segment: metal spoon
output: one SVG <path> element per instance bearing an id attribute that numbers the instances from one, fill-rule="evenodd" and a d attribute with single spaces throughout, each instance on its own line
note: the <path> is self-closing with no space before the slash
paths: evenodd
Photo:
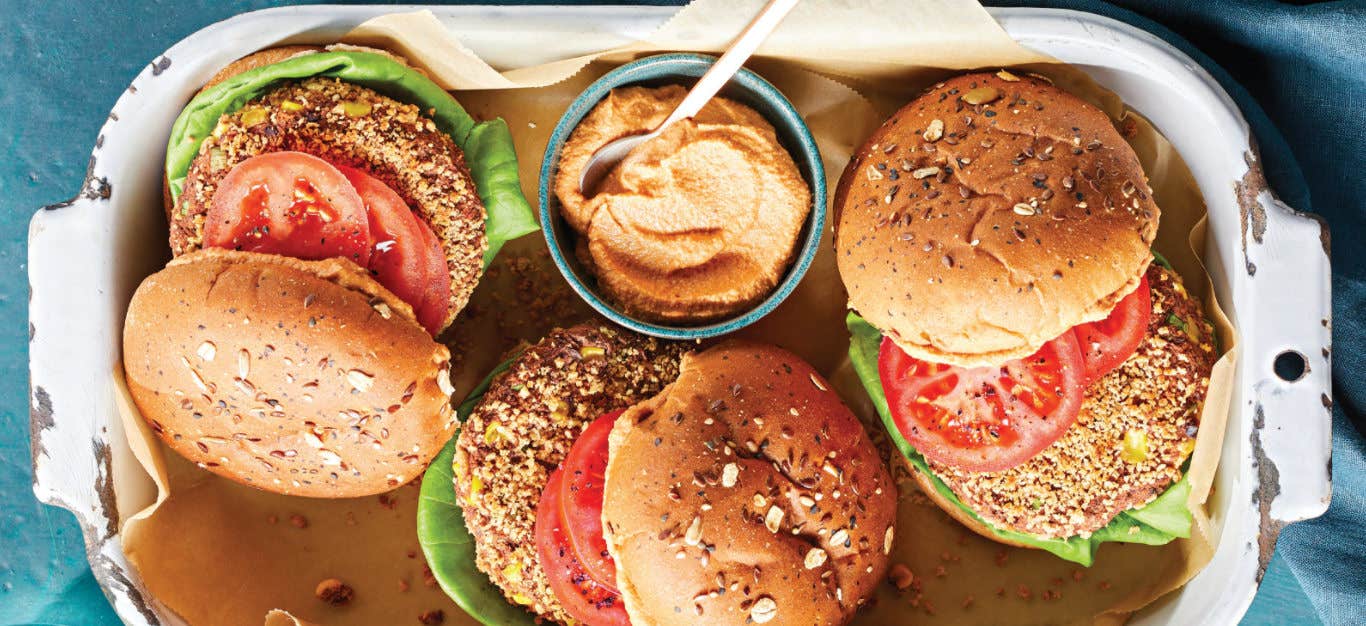
<path id="1" fill-rule="evenodd" d="M 622 137 L 599 148 L 592 156 L 581 174 L 580 189 L 585 196 L 592 196 L 602 179 L 638 145 L 658 136 L 673 123 L 695 116 L 710 99 L 714 97 L 770 34 L 799 0 L 770 0 L 726 51 L 698 81 L 679 105 L 662 123 L 647 133 Z"/>

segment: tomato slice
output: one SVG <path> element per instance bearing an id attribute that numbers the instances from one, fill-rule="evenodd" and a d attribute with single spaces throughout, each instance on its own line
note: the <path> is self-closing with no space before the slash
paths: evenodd
<path id="1" fill-rule="evenodd" d="M 449 301 L 450 284 L 444 269 L 445 257 L 430 229 L 390 187 L 362 170 L 338 165 L 339 170 L 358 192 L 368 213 L 368 222 L 373 244 L 368 267 L 380 283 L 413 307 L 419 323 L 435 336 L 444 323 Z M 434 276 L 430 270 L 439 263 L 443 270 Z M 435 292 L 440 292 L 445 295 L 437 301 Z"/>
<path id="2" fill-rule="evenodd" d="M 618 410 L 602 416 L 589 425 L 577 438 L 561 467 L 565 476 L 562 497 L 562 516 L 571 544 L 589 576 L 601 586 L 617 593 L 615 564 L 607 548 L 601 517 L 604 499 L 604 485 L 608 454 L 608 438 L 616 419 L 623 411 Z"/>
<path id="3" fill-rule="evenodd" d="M 884 338 L 879 353 L 879 372 L 893 420 L 901 433 L 926 459 L 968 471 L 979 472 L 1001 471 L 1021 464 L 1058 439 L 1075 422 L 1083 400 L 1084 364 L 1073 332 L 1069 330 L 1027 358 L 1011 360 L 998 367 L 964 368 L 914 359 L 901 350 L 890 338 Z"/>
<path id="4" fill-rule="evenodd" d="M 549 580 L 552 590 L 566 611 L 574 618 L 590 626 L 629 626 L 629 620 L 620 596 L 596 583 L 588 574 L 572 546 L 561 517 L 564 469 L 556 469 L 550 476 L 538 503 L 534 533 L 539 560 Z"/>
<path id="5" fill-rule="evenodd" d="M 382 284 L 400 298 L 417 308 L 424 296 L 422 289 L 426 276 L 426 266 L 418 253 L 424 241 L 419 222 L 399 196 L 379 180 L 358 169 L 345 166 L 337 167 L 361 195 L 366 211 L 373 242 L 369 268 Z"/>
<path id="6" fill-rule="evenodd" d="M 369 224 L 361 197 L 340 171 L 324 160 L 304 153 L 287 151 L 263 154 L 243 161 L 225 175 L 215 191 L 207 213 L 204 228 L 204 246 L 270 253 L 311 260 L 339 257 L 348 258 L 363 266 L 369 263 L 371 253 Z"/>
<path id="7" fill-rule="evenodd" d="M 452 287 L 445 252 L 435 234 L 419 216 L 418 220 L 425 240 L 423 248 L 427 266 L 427 286 L 423 302 L 417 311 L 418 321 L 434 335 L 438 333 L 448 317 Z"/>
<path id="8" fill-rule="evenodd" d="M 1077 325 L 1074 330 L 1085 364 L 1085 385 L 1090 385 L 1117 367 L 1134 353 L 1147 333 L 1151 316 L 1151 293 L 1146 275 L 1135 290 L 1121 300 L 1106 318 L 1099 321 Z"/>

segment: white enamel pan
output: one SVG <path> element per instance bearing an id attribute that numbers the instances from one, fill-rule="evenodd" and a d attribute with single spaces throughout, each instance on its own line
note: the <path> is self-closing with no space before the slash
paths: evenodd
<path id="1" fill-rule="evenodd" d="M 1221 534 L 1213 561 L 1189 584 L 1136 615 L 1136 624 L 1234 624 L 1249 606 L 1283 525 L 1322 514 L 1330 499 L 1330 273 L 1327 226 L 1283 204 L 1265 184 L 1247 123 L 1227 93 L 1194 61 L 1157 37 L 1110 19 L 1084 13 L 1044 9 L 992 9 L 991 14 L 1024 45 L 1080 67 L 1152 121 L 1170 139 L 1192 169 L 1209 209 L 1209 234 L 1205 255 L 1217 295 L 1242 337 L 1227 434 L 1210 510 Z M 395 7 L 285 7 L 246 14 L 215 24 L 179 42 L 140 73 L 115 105 L 95 144 L 85 185 L 75 199 L 37 211 L 29 232 L 32 431 L 36 495 L 43 501 L 72 510 L 82 525 L 93 571 L 121 618 L 129 624 L 176 624 L 144 590 L 122 551 L 117 521 L 152 501 L 144 481 L 125 479 L 142 471 L 132 458 L 114 408 L 114 381 L 124 312 L 136 284 L 165 261 L 163 219 L 152 207 L 161 206 L 161 157 L 172 121 L 193 92 L 216 70 L 244 54 L 285 41 L 331 42 L 360 22 Z M 514 27 L 551 33 L 569 26 L 603 35 L 583 40 L 584 53 L 649 34 L 675 10 L 657 7 L 466 7 L 430 7 L 472 50 L 498 64 L 500 30 Z"/>

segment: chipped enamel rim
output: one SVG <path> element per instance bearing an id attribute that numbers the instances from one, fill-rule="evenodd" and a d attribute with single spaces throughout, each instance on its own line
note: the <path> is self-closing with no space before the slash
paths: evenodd
<path id="1" fill-rule="evenodd" d="M 1267 188 L 1246 123 L 1228 95 L 1194 61 L 1155 36 L 1105 17 L 1065 10 L 1012 8 L 988 10 L 1020 43 L 1080 67 L 1150 119 L 1182 153 L 1204 193 L 1210 215 L 1205 255 L 1216 292 L 1242 337 L 1230 417 L 1211 503 L 1223 532 L 1212 562 L 1183 588 L 1135 615 L 1135 624 L 1236 623 L 1250 603 L 1284 524 L 1322 514 L 1330 500 L 1331 314 L 1327 228 L 1286 206 Z M 356 24 L 394 8 L 355 6 L 299 6 L 252 12 L 212 25 L 179 42 L 140 73 L 114 107 L 97 140 L 83 188 L 77 198 L 39 210 L 29 230 L 31 423 L 36 494 L 40 500 L 72 510 L 82 527 L 93 572 L 120 617 L 128 624 L 182 624 L 180 620 L 145 593 L 122 551 L 118 529 L 121 513 L 114 492 L 114 481 L 135 467 L 114 409 L 122 316 L 136 283 L 160 266 L 165 256 L 125 254 L 147 248 L 139 234 L 164 227 L 161 216 L 145 208 L 160 205 L 159 175 L 146 173 L 149 154 L 161 154 L 172 119 L 201 83 L 221 67 L 250 51 L 282 43 L 334 39 Z M 671 7 L 465 7 L 429 7 L 478 53 L 497 58 L 498 30 L 511 22 L 543 27 L 568 25 L 625 40 L 644 37 L 676 11 Z M 1283 353 L 1298 353 L 1304 359 L 1305 373 L 1291 382 L 1275 376 L 1272 361 Z"/>

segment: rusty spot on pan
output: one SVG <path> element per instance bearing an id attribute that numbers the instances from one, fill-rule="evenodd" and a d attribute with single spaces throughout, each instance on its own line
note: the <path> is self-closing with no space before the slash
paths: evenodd
<path id="1" fill-rule="evenodd" d="M 1248 276 L 1254 276 L 1258 267 L 1248 259 L 1247 251 L 1249 234 L 1255 243 L 1262 244 L 1267 228 L 1268 220 L 1266 210 L 1258 199 L 1262 192 L 1271 192 L 1255 148 L 1243 153 L 1248 169 L 1241 179 L 1235 182 L 1234 189 L 1240 212 L 1242 254 Z M 1322 216 L 1291 209 L 1295 215 L 1317 221 L 1320 227 L 1320 243 L 1325 255 L 1329 255 L 1331 247 L 1331 234 L 1326 220 Z"/>
<path id="2" fill-rule="evenodd" d="M 1258 534 L 1258 563 L 1256 580 L 1259 585 L 1272 558 L 1277 539 L 1285 523 L 1272 518 L 1270 512 L 1273 500 L 1281 494 L 1280 474 L 1276 465 L 1266 455 L 1262 445 L 1261 434 L 1265 426 L 1265 415 L 1262 407 L 1259 403 L 1255 408 L 1253 429 L 1250 439 L 1256 476 L 1256 486 L 1252 495 L 1253 503 L 1257 505 L 1260 518 Z"/>
<path id="3" fill-rule="evenodd" d="M 1257 266 L 1249 260 L 1247 253 L 1248 237 L 1250 233 L 1254 241 L 1259 244 L 1263 241 L 1267 226 L 1267 218 L 1265 210 L 1259 201 L 1260 194 L 1269 189 L 1254 149 L 1243 154 L 1248 170 L 1240 180 L 1235 182 L 1235 194 L 1239 207 L 1242 238 L 1241 243 L 1245 267 L 1249 276 L 1255 276 Z"/>
<path id="4" fill-rule="evenodd" d="M 112 479 L 112 457 L 109 443 L 98 434 L 92 441 L 94 457 L 98 467 L 95 486 L 97 496 L 106 522 L 103 531 L 102 538 L 108 538 L 118 533 L 118 515 Z"/>
<path id="5" fill-rule="evenodd" d="M 1320 215 L 1313 213 L 1306 213 L 1296 211 L 1297 215 L 1312 219 L 1318 223 L 1320 227 L 1320 243 L 1325 255 L 1331 256 L 1331 233 L 1326 218 Z"/>
<path id="6" fill-rule="evenodd" d="M 50 211 L 65 208 L 71 206 L 80 200 L 86 199 L 93 200 L 108 200 L 112 193 L 112 187 L 107 178 L 94 176 L 93 172 L 97 158 L 93 153 L 88 163 L 85 178 L 80 192 L 69 200 L 45 206 L 41 210 Z"/>
<path id="7" fill-rule="evenodd" d="M 41 432 L 53 427 L 54 423 L 52 405 L 50 397 L 46 390 L 41 386 L 34 386 L 31 393 L 30 414 L 30 436 L 32 444 L 32 462 L 36 471 L 37 459 L 42 455 L 46 455 L 46 451 L 42 445 Z"/>
<path id="8" fill-rule="evenodd" d="M 98 512 L 104 521 L 104 527 L 100 528 L 86 520 L 81 522 L 87 545 L 87 556 L 92 568 L 92 572 L 109 601 L 114 604 L 116 595 L 126 597 L 149 624 L 160 624 L 159 620 L 129 576 L 124 565 L 104 554 L 102 548 L 118 531 L 118 514 L 112 480 L 112 458 L 109 443 L 99 434 L 92 440 L 94 457 L 98 466 L 95 488 L 99 501 Z"/>
<path id="9" fill-rule="evenodd" d="M 110 601 L 111 605 L 115 605 L 116 597 L 115 590 L 129 601 L 148 625 L 160 625 L 160 621 L 138 588 L 129 577 L 125 568 L 105 555 L 91 555 L 90 560 L 92 567 L 92 572 L 105 596 Z"/>

